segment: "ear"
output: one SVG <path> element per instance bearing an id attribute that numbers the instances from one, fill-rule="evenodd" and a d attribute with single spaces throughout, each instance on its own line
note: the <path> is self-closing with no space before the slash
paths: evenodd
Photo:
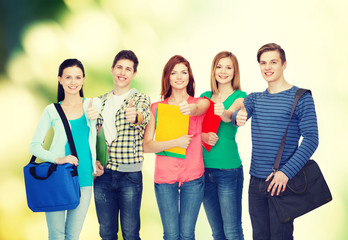
<path id="1" fill-rule="evenodd" d="M 285 70 L 287 66 L 287 64 L 286 60 L 283 64 L 282 68 L 284 69 L 282 70 Z"/>
<path id="2" fill-rule="evenodd" d="M 58 76 L 58 81 L 61 85 L 61 78 L 62 77 Z"/>
<path id="3" fill-rule="evenodd" d="M 136 76 L 137 72 L 134 72 L 133 75 L 133 80 Z"/>

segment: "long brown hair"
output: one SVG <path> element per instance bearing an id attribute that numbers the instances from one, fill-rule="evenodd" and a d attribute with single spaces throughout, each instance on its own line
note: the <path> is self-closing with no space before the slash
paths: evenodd
<path id="1" fill-rule="evenodd" d="M 194 97 L 195 92 L 194 88 L 195 88 L 194 76 L 193 78 L 192 70 L 188 61 L 183 57 L 179 55 L 174 55 L 176 56 L 171 57 L 164 67 L 162 76 L 161 85 L 161 96 L 162 100 L 166 99 L 167 98 L 171 95 L 172 91 L 172 89 L 170 83 L 170 75 L 174 68 L 176 64 L 180 64 L 181 63 L 185 65 L 187 67 L 189 75 L 189 82 L 186 88 L 187 92 L 190 96 Z"/>
<path id="2" fill-rule="evenodd" d="M 241 90 L 240 78 L 240 74 L 238 61 L 236 57 L 233 53 L 226 51 L 222 51 L 215 56 L 212 63 L 211 72 L 211 90 L 213 94 L 219 92 L 218 89 L 218 84 L 215 77 L 215 72 L 218 64 L 221 59 L 224 58 L 229 57 L 231 60 L 233 65 L 234 71 L 234 75 L 231 82 L 232 88 L 234 90 Z"/>

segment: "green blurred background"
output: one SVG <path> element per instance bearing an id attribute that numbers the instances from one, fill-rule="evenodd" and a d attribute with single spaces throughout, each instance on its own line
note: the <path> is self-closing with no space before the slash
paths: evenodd
<path id="1" fill-rule="evenodd" d="M 0 140 L 0 239 L 23 240 L 48 239 L 44 213 L 31 213 L 27 206 L 22 169 L 30 157 L 28 147 L 42 111 L 46 105 L 56 100 L 57 74 L 59 64 L 66 58 L 79 58 L 83 63 L 86 70 L 85 96 L 91 97 L 100 95 L 112 89 L 111 63 L 116 53 L 123 49 L 131 49 L 137 54 L 140 64 L 133 86 L 150 95 L 153 102 L 159 99 L 161 72 L 167 60 L 175 54 L 181 54 L 190 61 L 196 81 L 196 96 L 209 88 L 210 65 L 215 54 L 223 50 L 231 51 L 237 56 L 240 66 L 242 87 L 247 93 L 265 90 L 266 84 L 261 77 L 255 53 L 265 43 L 276 42 L 286 50 L 288 64 L 284 77 L 292 84 L 311 89 L 315 100 L 319 126 L 320 144 L 313 158 L 318 161 L 331 188 L 334 200 L 327 205 L 300 218 L 295 221 L 295 239 L 341 240 L 348 239 L 347 220 L 348 191 L 347 186 L 347 145 L 348 89 L 347 76 L 348 2 L 336 0 L 295 0 L 291 1 L 275 0 L 218 0 L 214 1 L 184 0 L 125 0 L 1 0 L 0 11 Z M 162 228 L 153 189 L 154 154 L 146 154 L 144 169 L 144 190 L 141 214 L 142 220 L 141 237 L 145 240 L 162 239 Z M 245 170 L 245 180 L 243 200 L 243 225 L 246 239 L 251 239 L 251 227 L 248 212 L 247 191 L 251 150 L 250 127 L 250 123 L 240 129 L 237 138 Z M 80 239 L 98 239 L 98 226 L 93 199 Z M 202 208 L 197 224 L 196 235 L 197 240 L 212 239 L 209 225 Z"/>

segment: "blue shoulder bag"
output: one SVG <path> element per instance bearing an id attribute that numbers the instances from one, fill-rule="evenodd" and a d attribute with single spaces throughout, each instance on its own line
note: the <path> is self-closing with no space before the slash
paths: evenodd
<path id="1" fill-rule="evenodd" d="M 61 164 L 56 164 L 48 162 L 38 163 L 35 162 L 36 156 L 33 155 L 29 163 L 24 168 L 24 176 L 28 207 L 34 212 L 46 212 L 68 210 L 76 208 L 80 202 L 80 191 L 78 177 L 77 167 L 69 163 Z M 59 103 L 54 103 L 55 106 L 62 120 L 67 136 L 72 155 L 77 156 L 76 150 L 69 125 L 65 115 Z"/>

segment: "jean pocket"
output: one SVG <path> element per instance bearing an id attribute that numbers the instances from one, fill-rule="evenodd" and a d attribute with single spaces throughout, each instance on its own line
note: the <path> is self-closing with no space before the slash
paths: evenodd
<path id="1" fill-rule="evenodd" d="M 254 177 L 252 176 L 250 176 L 249 186 L 250 185 L 252 185 L 254 181 Z"/>
<path id="2" fill-rule="evenodd" d="M 200 183 L 200 182 L 204 183 L 205 179 L 205 175 L 203 174 L 202 176 L 194 180 L 193 180 L 189 182 Z"/>
<path id="3" fill-rule="evenodd" d="M 140 171 L 138 172 L 130 172 L 126 173 L 126 176 L 127 180 L 128 180 L 133 183 L 136 184 L 142 184 L 142 172 Z"/>

